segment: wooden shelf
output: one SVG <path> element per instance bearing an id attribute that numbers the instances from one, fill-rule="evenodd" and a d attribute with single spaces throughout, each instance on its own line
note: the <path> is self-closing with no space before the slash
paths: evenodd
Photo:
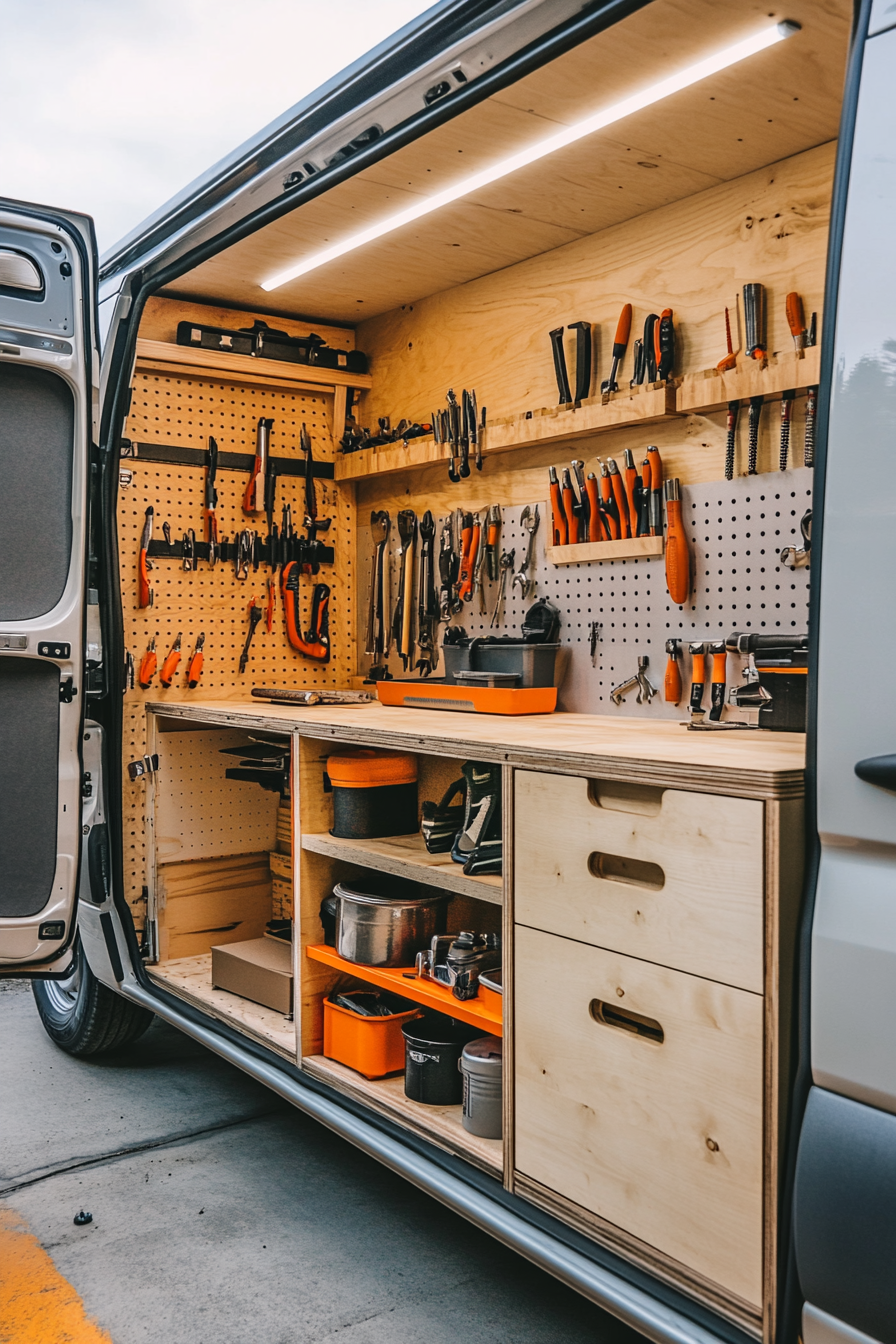
<path id="1" fill-rule="evenodd" d="M 461 1106 L 434 1106 L 418 1103 L 404 1096 L 404 1075 L 393 1076 L 377 1080 L 369 1080 L 353 1070 L 320 1054 L 303 1058 L 302 1068 L 311 1075 L 392 1120 L 396 1121 L 446 1150 L 460 1156 L 490 1174 L 500 1178 L 503 1173 L 503 1144 L 501 1139 L 486 1139 L 470 1133 L 462 1126 Z"/>
<path id="2" fill-rule="evenodd" d="M 328 833 L 302 835 L 302 848 L 319 854 L 353 863 L 452 892 L 497 904 L 502 903 L 503 879 L 499 876 L 469 877 L 463 874 L 462 868 L 452 861 L 449 854 L 432 855 L 427 852 L 421 834 L 368 840 L 336 839 Z"/>
<path id="3" fill-rule="evenodd" d="M 659 536 L 651 536 L 612 541 L 577 543 L 564 546 L 553 546 L 545 548 L 548 563 L 559 566 L 570 564 L 633 558 L 651 558 L 662 557 L 664 550 L 664 538 Z"/>
<path id="4" fill-rule="evenodd" d="M 150 978 L 163 987 L 213 1018 L 229 1023 L 242 1033 L 295 1063 L 297 1055 L 296 1029 L 294 1023 L 279 1012 L 227 991 L 212 986 L 211 952 L 198 955 L 174 959 L 146 967 Z"/>
<path id="5" fill-rule="evenodd" d="M 138 338 L 136 345 L 136 367 L 138 371 L 154 371 L 171 374 L 212 378 L 221 381 L 245 382 L 260 386 L 287 387 L 293 390 L 303 388 L 334 392 L 338 388 L 370 389 L 372 382 L 370 374 L 350 373 L 340 369 L 327 369 L 314 365 L 296 364 L 210 350 L 203 350 L 171 343 Z"/>
<path id="6" fill-rule="evenodd" d="M 614 394 L 605 406 L 599 396 L 578 404 L 575 408 L 564 406 L 541 408 L 525 414 L 489 423 L 484 431 L 483 453 L 486 457 L 523 448 L 566 443 L 604 431 L 627 426 L 651 424 L 677 415 L 675 388 L 669 384 L 654 384 L 646 387 Z M 444 445 L 436 445 L 432 438 L 410 440 L 407 448 L 399 444 L 364 450 L 338 457 L 335 464 L 335 480 L 357 479 L 417 469 L 448 462 L 449 456 Z"/>
<path id="7" fill-rule="evenodd" d="M 488 1034 L 499 1036 L 503 1035 L 501 1011 L 488 1008 L 477 999 L 462 1001 L 456 998 L 450 989 L 431 980 L 403 977 L 414 968 L 391 968 L 360 965 L 340 957 L 333 948 L 325 945 L 308 945 L 305 950 L 307 957 L 360 980 L 366 981 L 475 1027 Z"/>
<path id="8" fill-rule="evenodd" d="M 729 401 L 746 399 L 760 394 L 767 399 L 776 399 L 787 389 L 803 392 L 810 386 L 818 384 L 820 377 L 820 345 L 805 350 L 803 359 L 798 359 L 794 351 L 772 356 L 766 365 L 744 358 L 733 370 L 726 372 L 711 369 L 688 375 L 681 380 L 677 395 L 677 409 L 681 414 L 704 413 L 725 409 Z"/>

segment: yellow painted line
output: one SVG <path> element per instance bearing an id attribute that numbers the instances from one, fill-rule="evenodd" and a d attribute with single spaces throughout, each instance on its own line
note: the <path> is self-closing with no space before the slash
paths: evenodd
<path id="1" fill-rule="evenodd" d="M 86 1314 L 82 1300 L 74 1288 L 57 1270 L 52 1260 L 18 1215 L 8 1209 L 0 1209 L 0 1344 L 113 1344 L 111 1336 Z"/>

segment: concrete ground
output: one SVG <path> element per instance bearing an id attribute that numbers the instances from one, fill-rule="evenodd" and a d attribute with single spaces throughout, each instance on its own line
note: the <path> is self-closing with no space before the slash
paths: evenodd
<path id="1" fill-rule="evenodd" d="M 119 1344 L 473 1344 L 639 1344 L 635 1334 L 179 1033 L 160 1022 L 123 1055 L 92 1062 L 74 1061 L 53 1046 L 41 1027 L 28 985 L 0 980 L 0 1215 L 24 1219 L 63 1277 L 83 1299 L 84 1309 Z M 75 1337 L 64 1330 L 10 1333 L 0 1320 L 1 1344 L 54 1343 Z M 72 1220 L 81 1207 L 93 1212 L 92 1225 L 76 1228 Z"/>

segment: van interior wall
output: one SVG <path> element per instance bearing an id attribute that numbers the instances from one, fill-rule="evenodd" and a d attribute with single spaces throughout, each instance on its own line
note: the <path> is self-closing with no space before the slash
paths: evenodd
<path id="1" fill-rule="evenodd" d="M 155 558 L 149 576 L 154 602 L 144 609 L 138 605 L 138 555 L 147 509 L 153 508 L 153 538 L 162 542 L 165 522 L 177 544 L 189 528 L 204 542 L 204 467 L 142 460 L 139 456 L 122 459 L 123 474 L 118 496 L 117 519 L 125 645 L 135 664 L 134 685 L 125 693 L 123 709 L 125 888 L 139 934 L 144 924 L 147 871 L 145 780 L 129 783 L 126 765 L 147 753 L 146 699 L 176 702 L 246 698 L 253 686 L 333 687 L 346 685 L 353 670 L 351 577 L 354 545 L 353 491 L 318 477 L 316 487 L 320 516 L 334 520 L 324 541 L 335 548 L 335 560 L 315 577 L 302 577 L 299 602 L 302 622 L 307 626 L 313 584 L 320 580 L 330 585 L 330 627 L 339 630 L 328 665 L 311 662 L 292 649 L 287 638 L 279 591 L 272 631 L 263 620 L 255 632 L 246 673 L 239 673 L 239 660 L 249 627 L 248 608 L 252 598 L 265 607 L 270 572 L 264 564 L 239 581 L 233 563 L 199 561 L 193 571 L 185 571 L 179 558 Z M 332 429 L 334 395 L 316 387 L 290 388 L 287 381 L 255 384 L 188 368 L 163 371 L 138 355 L 125 437 L 135 442 L 205 450 L 214 435 L 220 451 L 254 455 L 258 418 L 273 418 L 271 452 L 278 457 L 301 458 L 299 438 L 303 422 L 308 425 L 315 461 L 333 462 L 335 452 Z M 219 466 L 217 518 L 222 540 L 247 527 L 265 533 L 265 517 L 246 517 L 241 506 L 247 476 Z M 138 336 L 173 343 L 179 319 L 197 320 L 197 306 L 150 298 Z M 299 532 L 304 514 L 304 477 L 278 476 L 276 514 L 289 502 Z M 203 672 L 198 687 L 189 689 L 185 676 L 198 635 L 205 635 Z M 159 668 L 149 690 L 138 684 L 142 658 L 154 638 Z M 160 685 L 162 665 L 178 634 L 182 643 L 181 659 L 169 688 Z M 204 319 L 214 325 L 221 316 L 229 328 L 252 324 L 253 314 L 211 309 Z M 317 328 L 328 339 L 351 337 L 344 329 Z M 308 323 L 297 322 L 292 327 L 307 333 Z"/>

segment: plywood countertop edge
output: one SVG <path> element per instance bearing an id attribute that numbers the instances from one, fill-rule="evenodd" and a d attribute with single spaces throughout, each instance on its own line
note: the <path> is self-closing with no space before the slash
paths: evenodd
<path id="1" fill-rule="evenodd" d="M 298 731 L 310 739 L 342 741 L 441 756 L 467 757 L 550 773 L 601 774 L 627 782 L 762 799 L 801 797 L 805 790 L 803 765 L 790 762 L 758 766 L 750 756 L 737 760 L 737 744 L 729 734 L 720 735 L 732 757 L 731 763 L 700 759 L 703 751 L 720 743 L 693 742 L 697 734 L 688 735 L 683 727 L 666 723 L 654 726 L 664 731 L 677 730 L 669 745 L 650 744 L 647 721 L 636 719 L 614 721 L 612 733 L 632 732 L 632 747 L 621 752 L 619 740 L 587 749 L 571 749 L 551 740 L 537 741 L 537 732 L 546 726 L 542 715 L 530 741 L 506 741 L 511 726 L 521 722 L 494 716 L 440 716 L 447 720 L 441 732 L 415 730 L 413 724 L 393 727 L 363 723 L 367 708 L 340 709 L 339 717 L 314 718 L 314 711 L 295 712 L 288 706 L 257 706 L 224 702 L 193 705 L 149 701 L 146 710 L 159 716 L 202 723 L 288 733 Z M 458 733 L 457 717 L 470 718 L 471 725 L 487 732 Z M 565 718 L 592 719 L 599 734 L 600 716 L 567 716 L 561 713 L 548 719 L 560 725 Z M 425 711 L 409 710 L 405 713 L 422 717 Z M 389 715 L 404 716 L 401 710 L 388 710 Z"/>

